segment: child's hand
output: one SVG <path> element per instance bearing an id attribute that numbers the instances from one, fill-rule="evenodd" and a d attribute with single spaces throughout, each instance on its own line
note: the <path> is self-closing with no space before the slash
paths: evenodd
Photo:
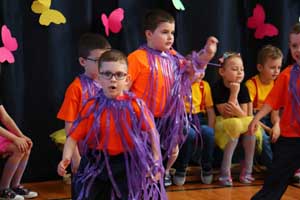
<path id="1" fill-rule="evenodd" d="M 240 83 L 236 82 L 231 82 L 229 87 L 230 91 L 232 94 L 236 94 L 237 95 L 239 93 L 240 89 Z"/>
<path id="2" fill-rule="evenodd" d="M 201 50 L 198 55 L 199 55 L 199 60 L 204 64 L 198 67 L 200 68 L 203 68 L 214 56 L 217 50 L 217 45 L 218 41 L 216 37 L 210 36 L 207 40 L 204 49 Z"/>
<path id="3" fill-rule="evenodd" d="M 17 147 L 19 151 L 23 153 L 27 151 L 29 146 L 25 138 L 21 137 L 16 137 L 16 138 L 13 142 Z"/>
<path id="4" fill-rule="evenodd" d="M 240 117 L 245 116 L 245 114 L 243 110 L 241 109 L 240 105 L 232 102 L 229 102 L 225 104 L 225 114 L 232 117 Z"/>
<path id="5" fill-rule="evenodd" d="M 258 121 L 254 118 L 251 122 L 248 127 L 248 131 L 250 135 L 254 135 L 256 130 L 258 129 L 258 127 L 259 121 Z"/>
<path id="6" fill-rule="evenodd" d="M 68 159 L 63 159 L 63 161 L 62 159 L 58 165 L 57 169 L 57 173 L 61 176 L 67 175 L 65 174 L 67 173 L 66 169 L 69 165 L 70 164 L 70 160 Z"/>
<path id="7" fill-rule="evenodd" d="M 272 126 L 271 138 L 271 142 L 274 143 L 276 142 L 280 135 L 280 128 L 279 123 L 275 123 L 273 127 Z"/>
<path id="8" fill-rule="evenodd" d="M 157 172 L 153 178 L 153 181 L 157 182 L 158 181 L 161 179 L 161 172 Z"/>
<path id="9" fill-rule="evenodd" d="M 21 137 L 24 138 L 28 144 L 29 145 L 29 149 L 32 148 L 33 144 L 31 139 L 28 137 L 24 135 Z"/>
<path id="10" fill-rule="evenodd" d="M 215 54 L 217 50 L 218 39 L 216 37 L 210 36 L 207 40 L 206 44 L 204 48 L 207 54 L 210 55 L 210 59 L 208 60 L 211 60 Z"/>

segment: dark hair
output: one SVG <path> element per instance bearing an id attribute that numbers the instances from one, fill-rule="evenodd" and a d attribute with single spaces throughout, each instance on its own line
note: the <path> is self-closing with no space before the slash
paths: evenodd
<path id="1" fill-rule="evenodd" d="M 297 24 L 294 24 L 290 32 L 290 34 L 299 34 L 300 32 L 300 23 L 295 23 Z"/>
<path id="2" fill-rule="evenodd" d="M 283 56 L 282 51 L 278 48 L 272 45 L 267 45 L 263 47 L 259 52 L 257 58 L 257 64 L 259 64 L 264 65 L 268 58 L 274 59 L 283 58 Z"/>
<path id="3" fill-rule="evenodd" d="M 106 38 L 99 34 L 91 33 L 84 33 L 80 38 L 78 45 L 78 56 L 81 57 L 85 58 L 88 57 L 91 51 L 97 49 L 103 49 L 103 50 L 112 48 L 111 47 L 111 46 L 107 40 L 106 39 Z"/>
<path id="4" fill-rule="evenodd" d="M 111 49 L 111 50 L 104 52 L 101 56 L 99 60 L 99 68 L 101 68 L 101 64 L 104 62 L 111 62 L 109 61 L 116 62 L 120 62 L 125 64 L 128 65 L 127 58 L 125 54 L 120 51 L 115 49 Z"/>
<path id="5" fill-rule="evenodd" d="M 174 23 L 175 21 L 174 17 L 169 13 L 163 10 L 159 9 L 155 9 L 147 12 L 144 17 L 143 25 L 143 29 L 144 33 L 146 30 L 154 31 L 159 25 L 161 23 L 165 22 Z"/>

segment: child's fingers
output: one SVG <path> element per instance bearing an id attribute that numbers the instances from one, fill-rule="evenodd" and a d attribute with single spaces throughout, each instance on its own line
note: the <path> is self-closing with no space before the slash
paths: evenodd
<path id="1" fill-rule="evenodd" d="M 70 160 L 66 159 L 62 160 L 59 164 L 57 168 L 57 172 L 60 176 L 64 176 L 66 173 L 66 169 L 70 163 Z"/>

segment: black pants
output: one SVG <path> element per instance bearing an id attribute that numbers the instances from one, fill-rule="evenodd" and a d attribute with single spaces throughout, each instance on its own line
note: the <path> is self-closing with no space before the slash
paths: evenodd
<path id="1" fill-rule="evenodd" d="M 270 168 L 267 173 L 262 189 L 251 198 L 253 200 L 279 200 L 282 196 L 286 190 L 293 176 L 295 171 L 300 167 L 300 138 L 294 138 L 280 137 L 275 144 L 274 155 L 272 164 Z"/>
<path id="2" fill-rule="evenodd" d="M 109 161 L 112 173 L 117 186 L 121 194 L 121 198 L 119 198 L 115 195 L 116 200 L 128 200 L 128 188 L 126 171 L 124 155 L 122 154 L 115 156 L 110 156 Z M 113 187 L 108 174 L 106 167 L 104 167 L 103 171 L 97 177 L 93 183 L 89 192 L 87 198 L 82 198 L 79 200 L 110 200 L 113 192 Z M 72 180 L 73 184 L 73 195 L 72 199 L 77 200 L 81 189 L 83 185 L 78 179 L 81 173 L 87 165 L 93 163 L 95 159 L 90 155 L 86 155 L 82 157 L 78 171 L 74 176 L 74 180 Z M 103 160 L 104 158 L 102 153 Z"/>

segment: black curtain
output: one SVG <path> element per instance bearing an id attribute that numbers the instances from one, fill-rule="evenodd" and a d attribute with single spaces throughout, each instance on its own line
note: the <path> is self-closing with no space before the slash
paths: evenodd
<path id="1" fill-rule="evenodd" d="M 122 23 L 124 29 L 118 34 L 111 34 L 108 38 L 114 48 L 121 49 L 128 54 L 145 41 L 140 28 L 143 14 L 146 10 L 154 8 L 162 8 L 173 14 L 176 19 L 176 40 L 174 47 L 184 55 L 194 49 L 199 49 L 204 46 L 207 37 L 214 34 L 220 41 L 216 58 L 220 56 L 222 52 L 229 50 L 241 52 L 246 69 L 246 79 L 256 73 L 255 65 L 257 52 L 262 46 L 270 43 L 279 47 L 287 54 L 288 33 L 292 25 L 297 22 L 300 15 L 300 0 L 275 0 L 271 1 L 241 0 L 182 0 L 187 11 L 177 11 L 173 6 L 171 0 L 86 0 L 74 1 L 52 0 L 51 8 L 61 11 L 67 19 L 67 23 L 62 25 L 51 25 L 47 27 L 38 24 L 39 15 L 32 12 L 31 7 L 32 1 L 8 0 L 0 0 L 0 25 L 6 24 L 10 29 L 13 36 L 17 38 L 19 46 L 18 50 L 13 53 L 16 60 L 14 64 L 5 63 L 1 64 L 1 74 L 0 79 L 1 95 L 5 107 L 25 134 L 32 138 L 34 146 L 28 166 L 24 176 L 25 181 L 38 181 L 58 178 L 56 174 L 56 166 L 61 157 L 61 153 L 49 137 L 50 133 L 63 127 L 64 123 L 56 119 L 56 115 L 64 97 L 65 90 L 74 77 L 82 71 L 77 61 L 77 42 L 81 34 L 88 31 L 104 34 L 104 29 L 101 22 L 101 16 L 103 12 L 108 14 L 117 7 L 122 7 L 125 11 L 125 17 Z M 266 12 L 266 22 L 276 25 L 279 30 L 279 35 L 275 37 L 267 37 L 261 40 L 254 39 L 254 31 L 246 27 L 247 18 L 251 15 L 256 3 L 262 4 Z M 210 66 L 207 71 L 206 79 L 211 82 L 215 81 L 217 76 L 217 69 Z"/>

